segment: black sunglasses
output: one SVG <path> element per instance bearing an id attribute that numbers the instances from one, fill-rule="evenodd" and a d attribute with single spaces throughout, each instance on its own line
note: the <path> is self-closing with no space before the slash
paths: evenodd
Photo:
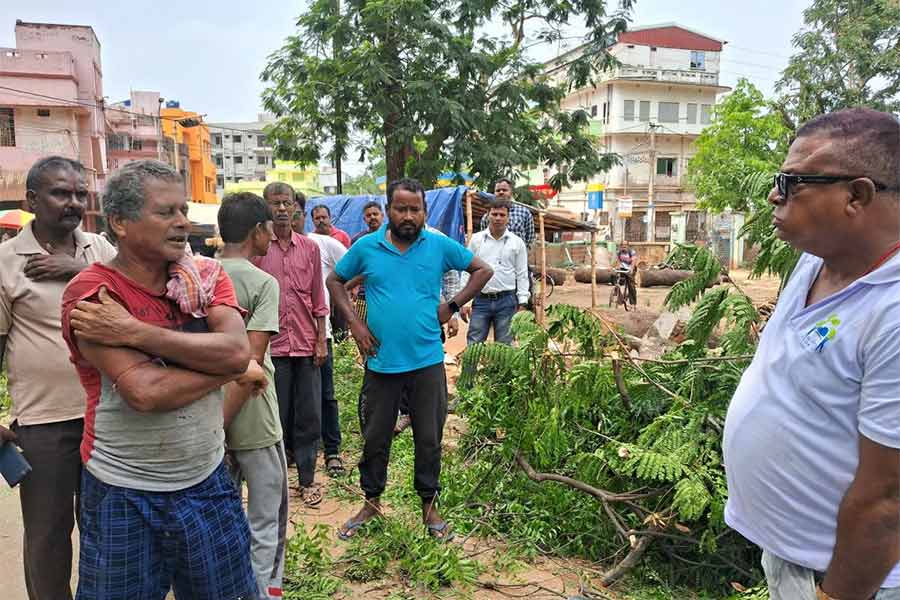
<path id="1" fill-rule="evenodd" d="M 780 197 L 786 200 L 789 196 L 791 187 L 798 184 L 814 184 L 827 185 L 842 181 L 850 181 L 864 177 L 866 176 L 840 176 L 818 175 L 801 175 L 795 174 L 777 173 L 774 177 L 774 186 L 777 190 Z M 885 185 L 872 180 L 876 191 L 884 191 L 889 188 Z"/>

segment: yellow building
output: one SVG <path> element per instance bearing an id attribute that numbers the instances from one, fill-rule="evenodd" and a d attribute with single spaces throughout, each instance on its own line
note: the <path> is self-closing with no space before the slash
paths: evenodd
<path id="1" fill-rule="evenodd" d="M 170 102 L 160 112 L 163 135 L 172 141 L 171 158 L 175 167 L 185 178 L 188 183 L 188 192 L 192 202 L 215 204 L 220 203 L 216 193 L 216 168 L 212 159 L 209 129 L 198 113 L 182 110 L 175 102 Z"/>
<path id="2" fill-rule="evenodd" d="M 307 197 L 326 195 L 320 188 L 319 171 L 315 166 L 304 167 L 295 162 L 289 161 L 274 161 L 274 168 L 266 171 L 265 181 L 252 181 L 226 182 L 224 190 L 225 195 L 242 192 L 251 192 L 261 196 L 266 185 L 273 182 L 282 182 L 291 186 L 295 191 L 303 193 Z"/>

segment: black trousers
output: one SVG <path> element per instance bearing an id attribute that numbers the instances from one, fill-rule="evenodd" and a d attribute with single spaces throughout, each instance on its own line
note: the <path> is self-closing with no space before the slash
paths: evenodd
<path id="1" fill-rule="evenodd" d="M 360 416 L 364 442 L 363 454 L 359 465 L 361 486 L 367 499 L 379 498 L 386 486 L 388 464 L 394 429 L 401 399 L 407 399 L 414 441 L 414 488 L 423 500 L 433 499 L 440 492 L 441 445 L 447 410 L 447 390 L 445 368 L 443 362 L 410 372 L 387 374 L 366 370 L 360 397 Z"/>
<path id="2" fill-rule="evenodd" d="M 23 559 L 27 592 L 30 600 L 71 600 L 72 533 L 77 513 L 81 470 L 80 447 L 83 429 L 83 418 L 55 423 L 23 426 L 14 423 L 12 427 L 25 457 L 33 469 L 20 485 L 20 493 L 24 530 Z"/>
<path id="3" fill-rule="evenodd" d="M 314 481 L 315 469 L 322 424 L 322 400 L 321 369 L 315 365 L 313 357 L 272 357 L 275 373 L 275 383 L 283 434 L 285 450 L 292 453 L 297 466 L 300 487 L 309 487 Z"/>

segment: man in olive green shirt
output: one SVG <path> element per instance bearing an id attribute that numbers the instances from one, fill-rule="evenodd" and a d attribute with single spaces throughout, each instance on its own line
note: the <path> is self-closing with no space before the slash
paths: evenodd
<path id="1" fill-rule="evenodd" d="M 231 280 L 240 306 L 246 310 L 245 323 L 253 357 L 263 368 L 270 383 L 259 396 L 251 397 L 249 389 L 230 383 L 225 389 L 224 420 L 232 474 L 239 488 L 245 480 L 248 487 L 247 511 L 251 534 L 251 559 L 261 599 L 282 598 L 282 582 L 288 505 L 287 468 L 282 439 L 282 430 L 274 382 L 274 369 L 269 350 L 269 337 L 279 331 L 279 287 L 275 278 L 254 266 L 249 259 L 256 256 L 264 256 L 274 236 L 271 211 L 261 198 L 251 193 L 241 193 L 228 196 L 223 201 L 218 214 L 219 231 L 225 245 L 220 257 L 223 268 Z"/>

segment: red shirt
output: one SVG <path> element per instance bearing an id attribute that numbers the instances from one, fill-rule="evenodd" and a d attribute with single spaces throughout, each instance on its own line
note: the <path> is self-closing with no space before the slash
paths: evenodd
<path id="1" fill-rule="evenodd" d="M 270 351 L 272 356 L 287 356 L 306 357 L 314 355 L 317 336 L 316 318 L 329 315 L 321 269 L 320 251 L 316 242 L 293 231 L 287 251 L 282 249 L 278 241 L 273 241 L 266 256 L 253 259 L 255 265 L 278 280 L 280 290 L 279 307 L 279 333 L 270 339 Z"/>
<path id="2" fill-rule="evenodd" d="M 221 460 L 221 394 L 217 391 L 181 409 L 159 413 L 137 413 L 123 402 L 105 376 L 81 355 L 70 326 L 70 313 L 80 300 L 96 300 L 101 285 L 133 316 L 143 322 L 163 328 L 200 333 L 209 332 L 205 318 L 197 318 L 181 312 L 177 304 L 166 297 L 164 292 L 156 292 L 143 287 L 116 270 L 96 262 L 82 271 L 67 285 L 62 298 L 62 332 L 87 397 L 81 456 L 83 462 L 95 476 L 112 485 L 154 491 L 172 491 L 192 485 L 206 477 Z M 231 281 L 223 270 L 216 281 L 210 306 L 225 305 L 241 311 Z"/>
<path id="3" fill-rule="evenodd" d="M 336 227 L 332 226 L 330 236 L 336 239 L 348 249 L 350 248 L 351 244 L 351 240 L 348 234 L 344 231 Z"/>

